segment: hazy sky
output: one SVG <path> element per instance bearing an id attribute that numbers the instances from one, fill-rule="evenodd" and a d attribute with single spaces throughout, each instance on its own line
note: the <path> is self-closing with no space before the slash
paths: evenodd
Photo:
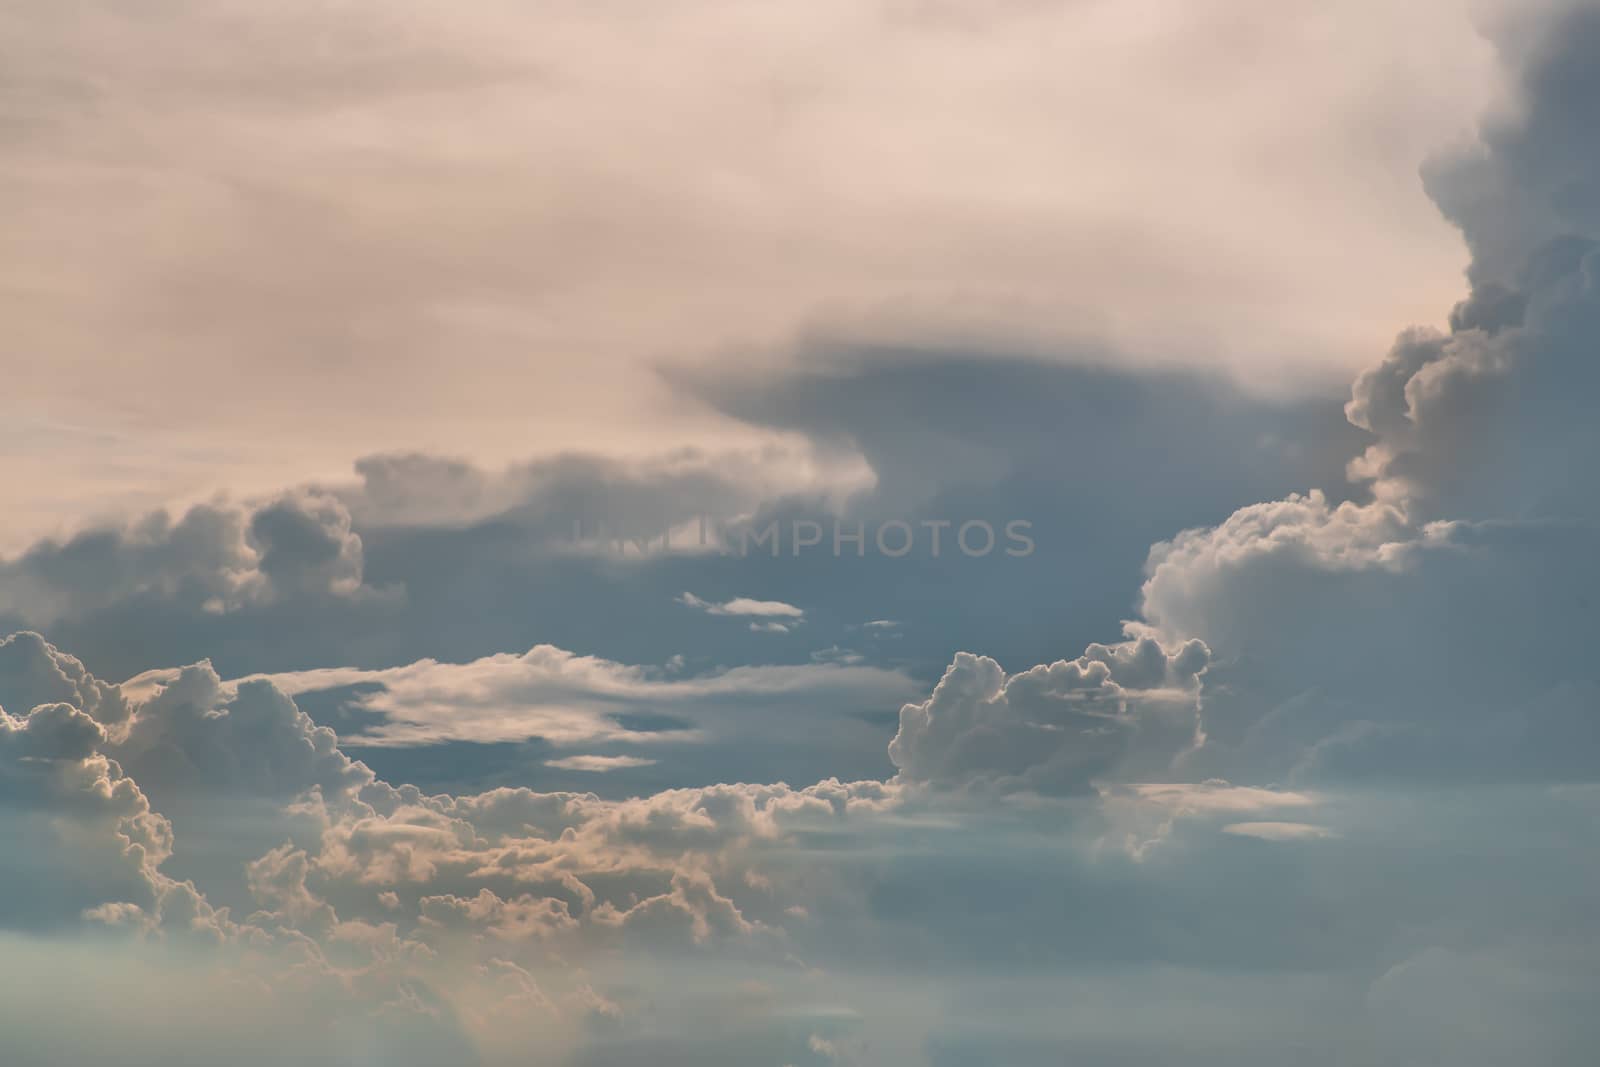
<path id="1" fill-rule="evenodd" d="M 1593 1062 L 1600 969 L 1600 658 L 1594 654 L 1600 531 L 1600 8 L 1587 4 L 949 1 L 596 3 L 19 0 L 0 9 L 0 731 L 0 1047 L 7 1067 L 314 1064 L 329 1067 L 1106 1067 L 1171 1062 L 1232 1067 L 1579 1067 Z"/>

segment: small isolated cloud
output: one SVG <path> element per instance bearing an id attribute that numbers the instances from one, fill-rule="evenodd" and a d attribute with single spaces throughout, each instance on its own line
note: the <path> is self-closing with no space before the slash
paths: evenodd
<path id="1" fill-rule="evenodd" d="M 1324 827 L 1306 823 L 1265 821 L 1267 822 L 1243 822 L 1230 824 L 1222 828 L 1224 833 L 1273 841 L 1309 840 L 1327 838 L 1335 835 L 1330 830 Z"/>
<path id="2" fill-rule="evenodd" d="M 564 758 L 545 761 L 545 766 L 557 769 L 599 773 L 650 766 L 659 762 L 653 759 L 627 756 L 578 755 Z"/>
<path id="3" fill-rule="evenodd" d="M 753 617 L 757 618 L 803 620 L 805 611 L 795 606 L 781 601 L 765 601 L 744 597 L 737 597 L 721 603 L 708 601 L 684 591 L 677 599 L 680 603 L 712 615 Z"/>

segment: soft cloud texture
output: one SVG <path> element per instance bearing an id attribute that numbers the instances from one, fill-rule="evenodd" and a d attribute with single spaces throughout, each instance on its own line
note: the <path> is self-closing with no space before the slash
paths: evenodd
<path id="1" fill-rule="evenodd" d="M 1059 1012 L 1034 998 L 1077 1004 L 1078 983 L 1133 983 L 1151 1049 L 1195 1046 L 1178 1008 L 1204 992 L 1222 1012 L 1270 1002 L 1297 1013 L 1319 1004 L 1319 1022 L 1287 1029 L 1241 1026 L 1200 1039 L 1202 1062 L 1270 1062 L 1297 1035 L 1319 1034 L 1331 1054 L 1356 1054 L 1367 1022 L 1379 1019 L 1378 1062 L 1395 1063 L 1440 1041 L 1401 1020 L 1413 1000 L 1398 977 L 1439 953 L 1474 953 L 1480 982 L 1517 967 L 1543 985 L 1499 1017 L 1543 1062 L 1562 1063 L 1563 1040 L 1531 1036 L 1527 1019 L 1588 971 L 1559 961 L 1530 924 L 1515 924 L 1516 945 L 1474 943 L 1475 916 L 1529 891 L 1501 877 L 1503 848 L 1540 863 L 1551 905 L 1590 851 L 1549 850 L 1592 832 L 1593 797 L 1584 791 L 1493 802 L 1398 808 L 1371 797 L 1314 796 L 1216 783 L 1117 786 L 1097 799 L 962 798 L 905 784 L 723 785 L 621 800 L 521 788 L 436 797 L 385 783 L 321 747 L 323 736 L 270 682 L 251 682 L 228 707 L 197 717 L 189 709 L 224 696 L 202 667 L 144 679 L 130 730 L 234 766 L 229 776 L 195 775 L 174 760 L 143 760 L 141 774 L 182 812 L 169 821 L 153 813 L 129 778 L 111 790 L 120 807 L 86 807 L 6 763 L 4 778 L 59 827 L 102 825 L 118 836 L 72 836 L 105 873 L 32 868 L 26 875 L 65 922 L 74 906 L 98 925 L 146 931 L 142 948 L 123 941 L 104 964 L 197 997 L 217 965 L 229 978 L 201 998 L 220 1005 L 250 989 L 217 1030 L 197 1023 L 178 1047 L 191 1050 L 291 1017 L 307 1063 L 342 1063 L 363 1047 L 400 1064 L 528 1062 L 637 1062 L 746 1062 L 752 1051 L 790 1061 L 818 1047 L 889 1063 L 972 1062 L 1094 1045 L 1091 1011 L 1066 1034 Z M 5 746 L 62 783 L 108 771 L 105 732 L 75 708 L 45 704 L 27 714 L 27 740 Z M 247 858 L 202 870 L 197 890 L 164 875 L 184 846 L 242 826 L 229 807 L 239 773 L 274 787 L 276 799 L 255 814 L 280 836 Z M 984 1014 L 1006 1022 L 1007 1038 L 947 1003 L 1000 980 L 1022 965 L 1038 988 Z M 8 1032 L 25 1033 L 46 1064 L 83 1041 L 25 1013 L 28 993 L 6 998 Z M 1143 685 L 1166 676 L 1172 662 L 1136 643 L 1091 660 Z M 1435 845 L 1374 885 L 1359 874 L 1426 829 Z M 206 963 L 166 948 L 179 933 L 203 931 L 214 946 Z M 1483 837 L 1484 821 L 1522 827 L 1535 812 L 1545 829 L 1539 839 Z M 132 1026 L 130 1062 L 156 1064 L 161 1038 Z M 21 947 L 10 953 L 49 987 L 58 970 Z M 0 924 L 40 921 L 15 894 L 0 909 Z M 1190 976 L 1141 987 L 1150 961 Z M 253 732 L 229 723 L 248 694 Z M 27 815 L 7 793 L 0 826 Z M 74 856 L 62 843 L 11 855 Z M 730 1025 L 696 1033 L 694 1019 L 727 1016 Z M 200 893 L 240 897 L 221 914 Z M 1300 878 L 1327 887 L 1328 902 L 1307 896 Z M 1318 811 L 1319 825 L 1270 816 Z M 1402 932 L 1429 924 L 1429 948 Z M 1290 850 L 1291 862 L 1249 849 Z M 155 836 L 128 837 L 142 820 Z M 305 741 L 280 750 L 273 735 Z M 1064 886 L 1080 906 L 1062 910 Z M 206 803 L 178 803 L 196 789 Z"/>
<path id="2" fill-rule="evenodd" d="M 8 375 L 4 417 L 19 445 L 0 453 L 8 546 L 103 510 L 204 494 L 220 484 L 248 494 L 335 473 L 355 454 L 427 448 L 495 464 L 562 447 L 637 452 L 670 440 L 771 441 L 678 405 L 644 370 L 658 360 L 781 361 L 796 339 L 817 333 L 899 343 L 960 338 L 998 348 L 1088 346 L 1097 360 L 1234 365 L 1255 381 L 1340 375 L 1398 321 L 1425 320 L 1446 303 L 1464 255 L 1413 180 L 1418 163 L 1494 96 L 1492 55 L 1463 4 L 1112 3 L 824 2 L 789 8 L 722 3 L 536 5 L 481 0 L 448 10 L 429 3 L 60 4 L 35 0 L 5 15 L 5 191 L 7 343 L 24 374 Z M 38 475 L 40 448 L 51 452 L 53 475 Z"/>
<path id="3" fill-rule="evenodd" d="M 395 559 L 514 558 L 557 512 L 545 491 L 603 483 L 619 469 L 585 461 L 583 478 L 496 476 L 416 457 L 367 464 L 360 487 L 307 490 L 39 546 L 0 574 L 29 610 L 60 622 L 237 623 L 229 655 L 256 657 L 245 671 L 156 659 L 119 687 L 33 632 L 0 643 L 0 855 L 4 948 L 0 1024 L 26 1064 L 101 1058 L 96 1033 L 117 1022 L 119 1062 L 154 1065 L 224 1047 L 248 1065 L 262 1034 L 282 1033 L 296 1063 L 635 1064 L 1281 1064 L 1577 1067 L 1600 1039 L 1594 1015 L 1600 689 L 1588 620 L 1600 594 L 1588 373 L 1597 332 L 1592 222 L 1595 13 L 1580 11 L 1506 46 L 1523 85 L 1516 111 L 1492 119 L 1478 149 L 1433 166 L 1427 178 L 1478 258 L 1447 333 L 1410 332 L 1354 385 L 1347 414 L 1365 439 L 1345 483 L 1232 503 L 1154 545 L 1122 640 L 1010 673 L 994 657 L 959 651 L 934 685 L 840 647 L 794 647 L 790 661 L 733 664 L 699 653 L 627 660 L 536 642 L 527 653 L 416 657 L 351 639 L 315 664 L 268 646 L 318 619 L 389 618 L 416 604 L 494 603 L 506 570 L 385 570 Z M 1001 449 L 980 429 L 898 437 L 921 413 L 875 437 L 850 413 L 793 412 L 812 443 L 848 441 L 877 476 L 933 441 L 947 472 L 873 505 L 975 499 L 996 470 L 1001 503 L 1054 441 L 1038 418 L 1042 443 Z M 617 568 L 674 627 L 729 627 L 727 615 L 806 605 L 798 633 L 755 637 L 775 648 L 831 624 L 821 586 L 705 582 L 698 554 L 642 565 L 580 555 L 585 566 Z M 374 764 L 410 750 L 429 760 L 521 739 L 544 774 L 583 776 L 579 789 L 547 779 L 434 790 Z M 883 656 L 861 619 L 899 618 L 897 646 L 935 613 L 885 592 L 921 585 L 911 569 L 872 588 L 880 604 L 850 603 L 836 632 Z M 288 105 L 258 99 L 235 67 L 112 71 L 154 92 L 177 76 L 250 100 L 269 131 Z M 179 1046 L 138 1021 L 149 988 L 204 1007 Z M 1016 615 L 1020 628 L 1050 629 L 1019 602 L 962 597 L 977 581 L 922 586 L 946 611 Z M 304 102 L 387 81 L 390 66 L 307 82 Z M 672 516 L 677 503 L 624 476 L 641 514 Z M 961 7 L 916 8 L 920 26 L 963 27 Z M 796 502 L 760 492 L 728 506 L 781 515 Z M 873 774 L 836 773 L 869 740 L 879 747 Z M 711 758 L 674 783 L 651 778 L 696 751 Z M 1085 507 L 1117 463 L 1080 482 Z M 731 410 L 750 402 L 741 383 L 721 396 Z M 455 486 L 436 502 L 407 486 Z"/>
<path id="4" fill-rule="evenodd" d="M 371 745 L 416 745 L 456 739 L 480 741 L 517 740 L 538 736 L 563 746 L 598 741 L 660 741 L 661 734 L 620 726 L 618 720 L 652 711 L 686 714 L 720 703 L 781 699 L 824 701 L 890 699 L 909 690 L 913 683 L 901 674 L 872 667 L 826 664 L 798 666 L 742 666 L 700 677 L 674 677 L 670 673 L 583 656 L 545 645 L 519 656 L 499 655 L 464 664 L 443 664 L 427 661 L 379 672 L 336 668 L 270 677 L 279 687 L 291 694 L 355 687 L 369 690 L 354 701 L 358 710 L 382 717 L 360 740 Z"/>

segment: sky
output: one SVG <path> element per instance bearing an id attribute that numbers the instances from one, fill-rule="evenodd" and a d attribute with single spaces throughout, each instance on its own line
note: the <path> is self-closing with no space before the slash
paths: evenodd
<path id="1" fill-rule="evenodd" d="M 1597 1040 L 1600 699 L 1591 617 L 1600 600 L 1600 432 L 1589 408 L 1600 382 L 1600 9 L 1589 3 L 1005 0 L 597 3 L 19 0 L 0 12 L 0 488 L 0 1039 L 8 1065 L 396 1065 L 1013 1067 L 1166 1063 L 1372 1067 L 1589 1064 Z"/>

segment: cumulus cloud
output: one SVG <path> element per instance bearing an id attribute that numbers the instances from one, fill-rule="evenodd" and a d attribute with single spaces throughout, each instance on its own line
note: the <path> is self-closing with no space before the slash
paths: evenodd
<path id="1" fill-rule="evenodd" d="M 0 912 L 0 928 L 45 929 L 86 919 L 139 928 L 170 928 L 174 933 L 219 936 L 227 918 L 214 912 L 190 884 L 177 882 L 159 871 L 174 849 L 171 823 L 154 811 L 142 790 L 104 750 L 106 730 L 82 709 L 66 703 L 46 703 L 18 715 L 0 711 L 0 833 L 7 841 L 0 864 L 11 889 Z"/>
<path id="2" fill-rule="evenodd" d="M 1541 153 L 1541 145 L 1582 143 L 1581 118 L 1600 83 L 1589 75 L 1600 15 L 1587 9 L 1567 16 L 1526 51 L 1519 107 L 1485 126 L 1477 149 L 1442 160 L 1430 171 L 1430 187 L 1462 194 L 1444 204 L 1476 252 L 1472 294 L 1451 313 L 1449 331 L 1413 329 L 1353 384 L 1347 417 L 1372 440 L 1348 471 L 1370 494 L 1343 501 L 1315 489 L 1239 509 L 1219 524 L 1184 531 L 1150 550 L 1134 634 L 1157 651 L 1190 642 L 1210 655 L 1165 682 L 1196 725 L 1190 745 L 1165 745 L 1171 771 L 1263 783 L 1299 779 L 1585 779 L 1598 736 L 1592 705 L 1600 688 L 1582 621 L 1600 589 L 1592 550 L 1600 488 L 1593 477 L 1600 440 L 1586 406 L 1600 317 L 1595 285 L 1600 255 L 1581 193 L 1593 183 L 1588 150 Z M 906 706 L 891 754 L 906 779 L 950 786 L 979 781 L 1082 788 L 1129 754 L 1142 685 L 1125 680 L 1090 656 L 1008 676 L 992 659 L 958 656 L 928 702 Z"/>
<path id="3" fill-rule="evenodd" d="M 1590 465 L 1573 460 L 1600 452 L 1600 437 L 1579 399 L 1596 383 L 1589 350 L 1600 321 L 1600 302 L 1595 295 L 1596 243 L 1594 238 L 1571 236 L 1539 248 L 1508 288 L 1488 281 L 1455 310 L 1451 333 L 1417 329 L 1402 336 L 1385 359 L 1358 377 L 1347 410 L 1352 421 L 1379 438 L 1351 467 L 1352 476 L 1370 481 L 1380 498 L 1404 503 L 1416 517 L 1484 518 L 1595 518 L 1600 489 Z"/>
<path id="4" fill-rule="evenodd" d="M 256 505 L 221 503 L 195 505 L 174 521 L 166 511 L 157 511 L 126 525 L 91 528 L 62 541 L 40 541 L 15 559 L 0 561 L 0 605 L 12 615 L 40 625 L 128 606 L 177 604 L 195 613 L 217 615 L 284 597 L 350 596 L 362 590 L 362 541 L 352 529 L 348 511 L 336 498 L 298 490 Z"/>
<path id="5" fill-rule="evenodd" d="M 1600 451 L 1600 436 L 1583 400 L 1597 385 L 1591 348 L 1600 320 L 1595 284 L 1600 225 L 1595 182 L 1599 168 L 1585 119 L 1600 89 L 1592 58 L 1600 39 L 1600 11 L 1581 4 L 1560 18 L 1557 33 L 1539 18 L 1502 37 L 1503 46 L 1519 60 L 1513 104 L 1487 119 L 1470 148 L 1438 156 L 1427 169 L 1428 190 L 1463 234 L 1473 252 L 1470 295 L 1451 312 L 1448 332 L 1421 328 L 1404 333 L 1385 359 L 1358 377 L 1347 409 L 1352 421 L 1378 437 L 1352 471 L 1373 481 L 1379 494 L 1406 501 L 1419 516 L 1463 518 L 1580 517 L 1593 522 L 1600 489 L 1589 457 Z"/>
<path id="6" fill-rule="evenodd" d="M 1524 60 L 1517 107 L 1487 122 L 1474 149 L 1443 158 L 1430 169 L 1429 183 L 1474 250 L 1473 291 L 1451 314 L 1449 331 L 1411 329 L 1354 384 L 1346 414 L 1373 439 L 1349 471 L 1371 489 L 1371 500 L 1335 503 L 1316 491 L 1241 509 L 1217 526 L 1187 531 L 1151 550 L 1141 601 L 1141 617 L 1165 638 L 1200 637 L 1218 656 L 1205 681 L 1204 747 L 1192 755 L 1191 770 L 1270 780 L 1282 775 L 1325 778 L 1586 779 L 1598 737 L 1593 705 L 1600 686 L 1584 623 L 1600 589 L 1592 547 L 1600 511 L 1600 439 L 1586 399 L 1593 392 L 1594 338 L 1600 335 L 1600 236 L 1589 213 L 1596 171 L 1581 121 L 1600 92 L 1591 57 L 1600 36 L 1600 13 L 1586 7 L 1512 46 Z"/>
<path id="7" fill-rule="evenodd" d="M 288 968 L 299 983 L 344 982 L 346 996 L 409 998 L 423 972 L 450 973 L 463 964 L 514 988 L 489 1001 L 520 1018 L 530 1009 L 587 1024 L 617 1017 L 618 1006 L 569 973 L 540 982 L 518 962 L 483 954 L 537 943 L 578 959 L 598 950 L 677 951 L 733 939 L 755 939 L 769 955 L 782 949 L 778 921 L 793 899 L 776 899 L 745 848 L 782 842 L 802 827 L 893 806 L 897 791 L 882 783 L 710 787 L 617 802 L 582 794 L 542 794 L 526 789 L 437 797 L 382 782 L 340 752 L 331 731 L 315 727 L 286 694 L 265 679 L 227 685 L 205 664 L 148 678 L 118 741 L 84 710 L 67 703 L 42 703 L 20 716 L 0 712 L 0 828 L 7 840 L 8 883 L 29 886 L 0 905 L 0 926 L 100 923 L 152 934 L 203 933 L 231 953 L 256 953 L 256 965 Z M 284 842 L 239 860 L 248 906 L 237 921 L 209 904 L 203 891 L 163 873 L 178 833 L 197 843 L 231 833 L 258 840 L 235 804 L 250 795 L 268 802 L 242 814 Z M 157 813 L 127 768 L 134 769 L 183 814 L 175 822 Z M 37 639 L 13 642 L 36 657 L 34 667 L 53 667 L 62 654 Z M 91 705 L 104 698 L 102 683 L 84 677 L 75 700 Z M 229 894 L 227 870 L 208 869 L 208 885 Z M 498 1027 L 499 1011 L 480 1007 L 476 1022 Z"/>
<path id="8" fill-rule="evenodd" d="M 926 701 L 901 708 L 899 729 L 888 751 L 904 780 L 944 787 L 975 785 L 1069 793 L 1087 790 L 1094 779 L 1114 769 L 1138 749 L 1154 750 L 1154 758 L 1174 759 L 1186 744 L 1195 743 L 1199 678 L 1210 656 L 1204 645 L 1195 640 L 1169 650 L 1148 636 L 1115 646 L 1093 645 L 1079 658 L 1035 667 L 1009 677 L 993 659 L 960 652 Z"/>
<path id="9" fill-rule="evenodd" d="M 288 799 L 313 790 L 332 803 L 350 797 L 372 780 L 371 772 L 339 751 L 334 730 L 316 726 L 282 690 L 261 679 L 225 684 L 208 663 L 202 663 L 177 672 L 140 705 L 127 733 L 110 751 L 134 776 L 158 783 L 164 789 Z"/>
<path id="10" fill-rule="evenodd" d="M 713 786 L 618 800 L 521 788 L 438 796 L 379 781 L 317 750 L 319 736 L 284 694 L 263 679 L 230 690 L 201 667 L 174 672 L 131 710 L 131 737 L 177 735 L 190 758 L 214 759 L 241 782 L 279 782 L 271 805 L 254 813 L 281 836 L 241 863 L 249 905 L 221 916 L 201 896 L 218 878 L 192 889 L 159 873 L 182 849 L 239 823 L 155 816 L 138 787 L 98 751 L 112 747 L 104 728 L 74 706 L 45 705 L 1 726 L 0 780 L 70 833 L 44 849 L 8 850 L 9 864 L 35 862 L 26 884 L 47 890 L 58 922 L 87 918 L 170 938 L 173 930 L 205 930 L 232 980 L 261 985 L 239 1028 L 261 1015 L 301 1020 L 297 1034 L 333 1042 L 363 1019 L 411 1037 L 386 1054 L 386 1062 L 428 1064 L 447 1047 L 453 1062 L 525 1063 L 530 1039 L 559 1057 L 604 1054 L 639 1063 L 692 1038 L 680 1030 L 703 1009 L 747 1027 L 689 1044 L 700 1063 L 747 1062 L 750 1050 L 795 1061 L 825 1042 L 844 1060 L 920 1063 L 927 1033 L 900 1033 L 907 1005 L 940 1004 L 963 983 L 995 980 L 961 970 L 981 959 L 1009 968 L 1025 955 L 1037 980 L 1060 992 L 1053 960 L 1178 961 L 1240 973 L 1288 963 L 1366 972 L 1401 930 L 1437 916 L 1444 885 L 1461 894 L 1461 870 L 1429 870 L 1422 853 L 1409 849 L 1408 890 L 1375 900 L 1373 929 L 1311 925 L 1281 895 L 1300 893 L 1258 853 L 1227 852 L 1218 838 L 1311 839 L 1310 824 L 1271 815 L 1318 809 L 1327 845 L 1393 854 L 1387 834 L 1411 841 L 1427 820 L 1405 828 L 1385 806 L 1354 815 L 1308 794 L 1215 782 L 1111 785 L 1100 801 L 954 796 L 923 781 Z M 1134 640 L 1069 663 L 1123 687 L 1130 704 L 1204 666 L 1202 655 Z M 1122 825 L 1107 796 L 1168 817 L 1161 844 L 1123 860 L 1093 853 L 1093 839 Z M 1311 862 L 1315 883 L 1368 894 L 1346 855 Z M 37 868 L 38 856 L 65 862 L 91 844 L 105 869 L 98 879 Z M 1539 794 L 1542 818 L 1590 818 L 1586 797 Z M 909 1000 L 894 1008 L 861 976 L 888 968 Z M 1019 1032 L 1059 1036 L 1059 1015 L 1008 1016 Z M 7 923 L 42 921 L 26 896 L 8 895 L 0 910 Z M 141 773 L 164 796 L 173 760 L 143 759 Z M 1485 879 L 1465 879 L 1475 897 L 1467 912 L 1495 898 Z M 1204 916 L 1180 929 L 1147 920 L 1162 914 Z M 1193 999 L 1168 990 L 1141 1001 L 1147 1008 Z M 214 807 L 231 792 L 220 779 L 208 779 Z M 304 740 L 288 763 L 277 735 Z M 1481 811 L 1445 808 L 1465 824 L 1482 820 Z M 4 827 L 20 810 L 7 792 Z M 1063 911 L 1062 886 L 1083 906 Z M 1009 695 L 1031 709 L 1026 683 Z M 97 781 L 85 806 L 76 783 Z M 44 1032 L 41 1047 L 60 1047 L 61 1035 Z M 230 726 L 246 694 L 255 706 Z M 96 824 L 123 837 L 87 835 Z"/>
<path id="11" fill-rule="evenodd" d="M 93 677 L 79 660 L 54 648 L 36 633 L 22 632 L 0 639 L 0 707 L 22 715 L 35 706 L 48 703 L 69 703 L 108 728 L 116 728 L 127 718 L 129 706 L 120 689 Z"/>

